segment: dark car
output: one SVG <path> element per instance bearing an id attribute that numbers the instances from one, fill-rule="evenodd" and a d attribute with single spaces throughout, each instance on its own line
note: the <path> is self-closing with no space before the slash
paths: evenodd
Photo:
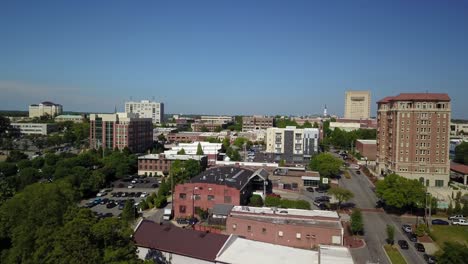
<path id="1" fill-rule="evenodd" d="M 328 196 L 319 196 L 321 197 L 316 197 L 314 200 L 318 202 L 328 202 L 330 201 L 330 197 Z"/>
<path id="2" fill-rule="evenodd" d="M 152 188 L 156 188 L 159 186 L 157 185 L 159 184 L 155 183 L 151 185 Z"/>
<path id="3" fill-rule="evenodd" d="M 314 192 L 314 188 L 310 187 L 308 187 L 305 189 L 309 192 Z"/>
<path id="4" fill-rule="evenodd" d="M 178 224 L 185 225 L 189 223 L 188 219 L 184 218 L 177 218 L 176 220 Z"/>
<path id="5" fill-rule="evenodd" d="M 356 174 L 360 175 L 362 173 L 360 172 L 362 171 L 358 170 L 357 169 Z"/>
<path id="6" fill-rule="evenodd" d="M 436 258 L 433 256 L 426 254 L 423 255 L 423 256 L 426 262 L 431 264 L 435 264 L 436 262 Z"/>
<path id="7" fill-rule="evenodd" d="M 407 233 L 408 239 L 412 242 L 417 242 L 417 238 L 416 234 L 412 233 Z"/>
<path id="8" fill-rule="evenodd" d="M 448 222 L 444 220 L 438 219 L 434 219 L 433 221 L 432 219 L 432 224 L 435 225 L 449 225 L 449 222 Z"/>
<path id="9" fill-rule="evenodd" d="M 113 202 L 109 202 L 111 203 L 107 203 L 106 208 L 110 209 L 111 208 L 115 207 L 117 205 Z"/>
<path id="10" fill-rule="evenodd" d="M 417 250 L 417 251 L 421 252 L 425 252 L 425 248 L 423 244 L 419 243 L 415 243 L 414 245 Z"/>
<path id="11" fill-rule="evenodd" d="M 108 198 L 103 198 L 105 199 L 102 199 L 100 203 L 103 204 L 107 204 L 109 200 Z"/>
<path id="12" fill-rule="evenodd" d="M 401 249 L 409 249 L 409 246 L 406 240 L 398 240 L 398 245 L 399 245 Z"/>
<path id="13" fill-rule="evenodd" d="M 124 208 L 124 204 L 123 203 L 119 203 L 118 210 L 123 210 Z"/>
<path id="14" fill-rule="evenodd" d="M 320 188 L 316 188 L 315 191 L 319 193 L 325 193 L 328 191 L 326 189 Z"/>
<path id="15" fill-rule="evenodd" d="M 111 213 L 106 213 L 102 215 L 102 218 L 108 218 L 113 216 L 113 214 Z"/>
<path id="16" fill-rule="evenodd" d="M 383 208 L 385 205 L 384 201 L 380 200 L 378 200 L 375 207 L 378 208 Z"/>

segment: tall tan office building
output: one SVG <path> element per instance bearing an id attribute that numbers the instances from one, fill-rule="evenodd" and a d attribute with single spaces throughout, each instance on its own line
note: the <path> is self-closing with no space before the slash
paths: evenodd
<path id="1" fill-rule="evenodd" d="M 449 137 L 451 114 L 450 97 L 446 94 L 424 93 L 409 93 L 391 97 L 387 97 L 377 102 L 378 106 L 377 120 L 378 124 L 377 143 L 377 168 L 379 173 L 384 174 L 395 173 L 410 179 L 417 179 L 426 186 L 448 187 L 450 169 L 449 152 Z"/>
<path id="2" fill-rule="evenodd" d="M 370 119 L 371 100 L 371 96 L 370 91 L 346 91 L 345 102 L 345 107 L 344 118 L 349 119 Z"/>

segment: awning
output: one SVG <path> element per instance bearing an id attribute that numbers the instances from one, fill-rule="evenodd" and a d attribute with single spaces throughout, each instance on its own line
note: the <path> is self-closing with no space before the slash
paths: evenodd
<path id="1" fill-rule="evenodd" d="M 320 181 L 320 177 L 316 176 L 302 176 L 301 179 L 304 180 L 311 180 Z"/>

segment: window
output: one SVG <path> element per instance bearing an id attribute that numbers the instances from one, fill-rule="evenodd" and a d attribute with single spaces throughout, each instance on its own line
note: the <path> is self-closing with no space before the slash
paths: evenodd
<path id="1" fill-rule="evenodd" d="M 180 199 L 185 200 L 186 198 L 186 193 L 180 193 L 179 196 Z"/>
<path id="2" fill-rule="evenodd" d="M 262 233 L 265 234 L 266 234 L 266 228 L 262 228 Z"/>
<path id="3" fill-rule="evenodd" d="M 211 201 L 215 199 L 214 195 L 208 195 L 208 200 Z"/>
<path id="4" fill-rule="evenodd" d="M 186 206 L 182 205 L 180 206 L 179 207 L 179 213 L 185 213 L 186 211 Z"/>
<path id="5" fill-rule="evenodd" d="M 279 237 L 283 237 L 283 231 L 278 231 L 278 235 Z"/>
<path id="6" fill-rule="evenodd" d="M 201 195 L 199 194 L 194 194 L 194 200 L 201 200 Z"/>
<path id="7" fill-rule="evenodd" d="M 232 226 L 233 230 L 236 230 L 237 226 L 237 224 L 233 224 Z"/>
<path id="8" fill-rule="evenodd" d="M 252 231 L 251 228 L 250 224 L 248 227 L 247 225 L 247 231 L 250 232 Z"/>
<path id="9" fill-rule="evenodd" d="M 230 203 L 228 204 L 232 203 L 232 201 L 231 196 L 224 196 L 224 203 Z"/>
<path id="10" fill-rule="evenodd" d="M 442 180 L 435 180 L 435 186 L 438 187 L 443 187 L 444 185 L 444 181 Z"/>
<path id="11" fill-rule="evenodd" d="M 301 239 L 301 233 L 296 233 L 296 237 L 297 239 Z"/>

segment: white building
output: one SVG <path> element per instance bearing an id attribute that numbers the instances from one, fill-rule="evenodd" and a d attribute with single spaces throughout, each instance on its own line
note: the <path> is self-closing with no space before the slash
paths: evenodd
<path id="1" fill-rule="evenodd" d="M 45 116 L 55 117 L 56 116 L 62 114 L 63 110 L 63 109 L 62 105 L 51 102 L 46 101 L 39 104 L 33 104 L 29 105 L 29 117 L 31 118 Z"/>
<path id="2" fill-rule="evenodd" d="M 75 123 L 81 123 L 86 119 L 81 115 L 58 115 L 60 116 L 56 116 L 54 120 L 56 121 L 54 122 L 65 122 L 69 121 Z"/>
<path id="3" fill-rule="evenodd" d="M 164 103 L 160 102 L 154 102 L 147 100 L 143 100 L 139 102 L 130 101 L 125 103 L 125 112 L 128 113 L 138 113 L 140 118 L 151 118 L 154 125 L 155 124 L 161 124 L 164 120 Z"/>
<path id="4" fill-rule="evenodd" d="M 176 146 L 172 147 L 172 149 L 164 152 L 165 156 L 175 155 L 182 149 L 184 149 L 186 155 L 196 155 L 197 150 L 198 148 L 198 144 L 200 144 L 202 148 L 203 152 L 203 154 L 208 156 L 208 162 L 209 164 L 213 164 L 216 162 L 218 154 L 222 147 L 221 143 L 198 142 L 195 142 L 191 143 L 180 143 Z"/>
<path id="5" fill-rule="evenodd" d="M 301 158 L 310 158 L 313 154 L 318 152 L 319 138 L 319 128 L 309 128 L 299 129 L 294 126 L 289 126 L 285 128 L 268 128 L 266 134 L 266 152 L 281 155 L 283 159 L 287 161 L 287 162 L 298 161 L 297 157 Z"/>
<path id="6" fill-rule="evenodd" d="M 359 122 L 351 122 L 353 123 L 347 122 L 330 122 L 330 125 L 329 127 L 331 130 L 335 130 L 333 129 L 338 128 L 344 131 L 348 132 L 360 129 L 361 125 Z"/>
<path id="7" fill-rule="evenodd" d="M 232 123 L 234 120 L 234 118 L 230 116 L 201 116 L 200 120 L 202 123 L 213 124 L 225 124 Z"/>
<path id="8" fill-rule="evenodd" d="M 21 134 L 34 135 L 47 135 L 52 132 L 56 131 L 57 127 L 56 124 L 44 123 L 11 123 L 11 126 L 16 129 L 18 129 Z"/>

